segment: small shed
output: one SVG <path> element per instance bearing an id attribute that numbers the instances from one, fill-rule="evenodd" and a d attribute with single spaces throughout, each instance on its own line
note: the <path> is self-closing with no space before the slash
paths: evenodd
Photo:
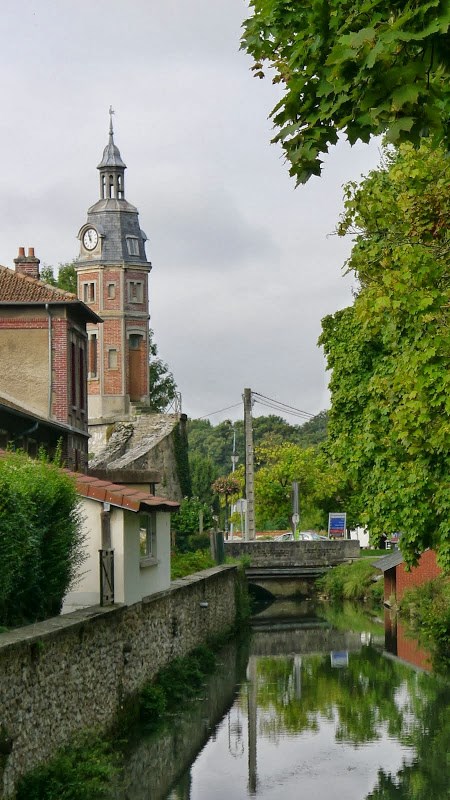
<path id="1" fill-rule="evenodd" d="M 150 595 L 167 589 L 170 584 L 170 513 L 178 511 L 179 503 L 126 486 L 116 484 L 87 475 L 69 473 L 75 477 L 79 498 L 85 536 L 86 559 L 80 568 L 79 578 L 64 600 L 62 614 L 81 608 L 113 602 L 131 605 Z M 104 590 L 101 595 L 101 579 Z"/>
<path id="2" fill-rule="evenodd" d="M 389 606 L 394 598 L 398 603 L 402 598 L 404 593 L 407 589 L 422 585 L 424 583 L 437 577 L 441 574 L 441 570 L 437 564 L 436 559 L 436 555 L 434 550 L 428 549 L 421 555 L 417 566 L 407 572 L 401 552 L 397 550 L 381 558 L 377 559 L 372 562 L 374 566 L 382 571 L 384 575 L 384 603 Z"/>

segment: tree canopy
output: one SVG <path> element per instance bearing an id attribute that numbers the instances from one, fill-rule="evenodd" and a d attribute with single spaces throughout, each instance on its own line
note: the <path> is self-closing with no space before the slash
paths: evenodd
<path id="1" fill-rule="evenodd" d="M 442 149 L 423 144 L 419 150 L 404 144 L 396 153 L 386 154 L 384 166 L 370 174 L 359 187 L 354 184 L 347 186 L 345 209 L 339 232 L 355 234 L 355 243 L 347 266 L 359 279 L 360 290 L 352 306 L 324 319 L 321 339 L 332 374 L 330 384 L 332 399 L 327 447 L 337 466 L 344 468 L 359 497 L 360 511 L 375 540 L 383 534 L 401 530 L 401 549 L 407 563 L 412 565 L 427 546 L 436 549 L 441 565 L 450 568 L 450 374 L 448 368 L 450 353 L 449 315 L 450 295 L 448 218 L 450 213 L 450 160 Z"/>
<path id="2" fill-rule="evenodd" d="M 149 329 L 149 350 L 150 354 L 149 367 L 150 397 L 150 407 L 153 412 L 164 412 L 177 395 L 177 385 L 167 363 L 162 360 L 158 354 L 158 349 L 154 339 L 154 333 L 152 329 Z"/>
<path id="3" fill-rule="evenodd" d="M 337 142 L 339 132 L 344 132 L 351 145 L 358 140 L 367 142 L 371 135 L 386 133 L 389 141 L 397 144 L 408 141 L 417 145 L 423 137 L 432 136 L 435 144 L 441 141 L 448 150 L 450 143 L 450 34 L 450 6 L 448 0 L 407 0 L 392 2 L 377 0 L 311 0 L 307 4 L 289 0 L 250 0 L 253 15 L 244 23 L 242 46 L 254 59 L 254 75 L 263 79 L 267 68 L 273 76 L 273 82 L 282 86 L 284 94 L 271 113 L 277 132 L 273 141 L 280 143 L 298 185 L 321 172 L 321 155 Z"/>
<path id="4" fill-rule="evenodd" d="M 210 460 L 215 466 L 218 475 L 228 474 L 231 467 L 231 458 L 233 447 L 233 436 L 236 435 L 236 452 L 239 459 L 238 464 L 245 464 L 245 448 L 244 425 L 243 421 L 239 420 L 233 423 L 229 419 L 215 426 L 208 420 L 194 420 L 189 421 L 188 426 L 190 458 L 199 456 Z M 255 447 L 263 444 L 280 445 L 285 442 L 291 442 L 305 447 L 318 444 L 326 439 L 327 423 L 327 411 L 322 411 L 311 419 L 301 425 L 291 425 L 282 418 L 276 415 L 253 417 L 253 436 Z"/>
<path id="5" fill-rule="evenodd" d="M 59 288 L 77 295 L 77 275 L 75 265 L 69 262 L 64 264 L 60 263 L 58 267 L 58 272 L 56 278 L 54 274 L 54 267 L 47 265 L 43 266 L 40 272 L 40 279 L 44 282 L 50 285 L 59 287 Z"/>

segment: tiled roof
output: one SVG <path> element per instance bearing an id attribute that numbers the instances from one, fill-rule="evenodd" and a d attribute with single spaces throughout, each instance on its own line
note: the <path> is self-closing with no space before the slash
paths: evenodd
<path id="1" fill-rule="evenodd" d="M 78 302 L 78 297 L 74 294 L 46 284 L 29 276 L 17 273 L 6 267 L 0 266 L 0 301 L 6 302 Z"/>
<path id="2" fill-rule="evenodd" d="M 75 473 L 65 470 L 68 474 L 75 478 L 76 482 L 77 493 L 81 496 L 105 503 L 109 503 L 114 506 L 135 512 L 158 510 L 173 512 L 179 510 L 179 503 L 126 486 L 99 479 L 92 476 Z"/>
<path id="3" fill-rule="evenodd" d="M 26 304 L 30 303 L 41 304 L 73 304 L 83 308 L 86 315 L 90 317 L 90 321 L 100 321 L 100 318 L 73 293 L 46 284 L 41 281 L 14 271 L 4 266 L 0 266 L 0 304 Z"/>

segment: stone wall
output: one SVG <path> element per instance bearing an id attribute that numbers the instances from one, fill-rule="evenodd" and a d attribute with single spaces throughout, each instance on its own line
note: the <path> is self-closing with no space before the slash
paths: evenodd
<path id="1" fill-rule="evenodd" d="M 331 540 L 317 541 L 266 541 L 258 540 L 250 542 L 225 542 L 225 551 L 227 556 L 236 557 L 246 556 L 250 558 L 250 567 L 285 567 L 331 566 L 360 557 L 360 546 L 358 541 L 353 540 L 335 541 Z"/>
<path id="2" fill-rule="evenodd" d="M 12 797 L 17 778 L 49 758 L 77 732 L 94 727 L 108 727 L 127 698 L 131 697 L 165 665 L 175 657 L 184 655 L 211 636 L 232 627 L 236 617 L 235 596 L 236 567 L 217 567 L 174 582 L 167 592 L 152 596 L 133 606 L 93 607 L 0 635 L 0 677 L 1 699 L 0 738 L 0 799 Z"/>

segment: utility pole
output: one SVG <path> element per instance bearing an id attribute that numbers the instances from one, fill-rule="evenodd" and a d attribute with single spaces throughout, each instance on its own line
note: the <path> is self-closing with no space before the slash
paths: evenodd
<path id="1" fill-rule="evenodd" d="M 244 421 L 245 443 L 245 467 L 246 489 L 246 515 L 245 540 L 255 540 L 254 497 L 254 459 L 253 440 L 252 417 L 252 396 L 251 389 L 245 387 L 243 396 L 244 404 Z"/>

